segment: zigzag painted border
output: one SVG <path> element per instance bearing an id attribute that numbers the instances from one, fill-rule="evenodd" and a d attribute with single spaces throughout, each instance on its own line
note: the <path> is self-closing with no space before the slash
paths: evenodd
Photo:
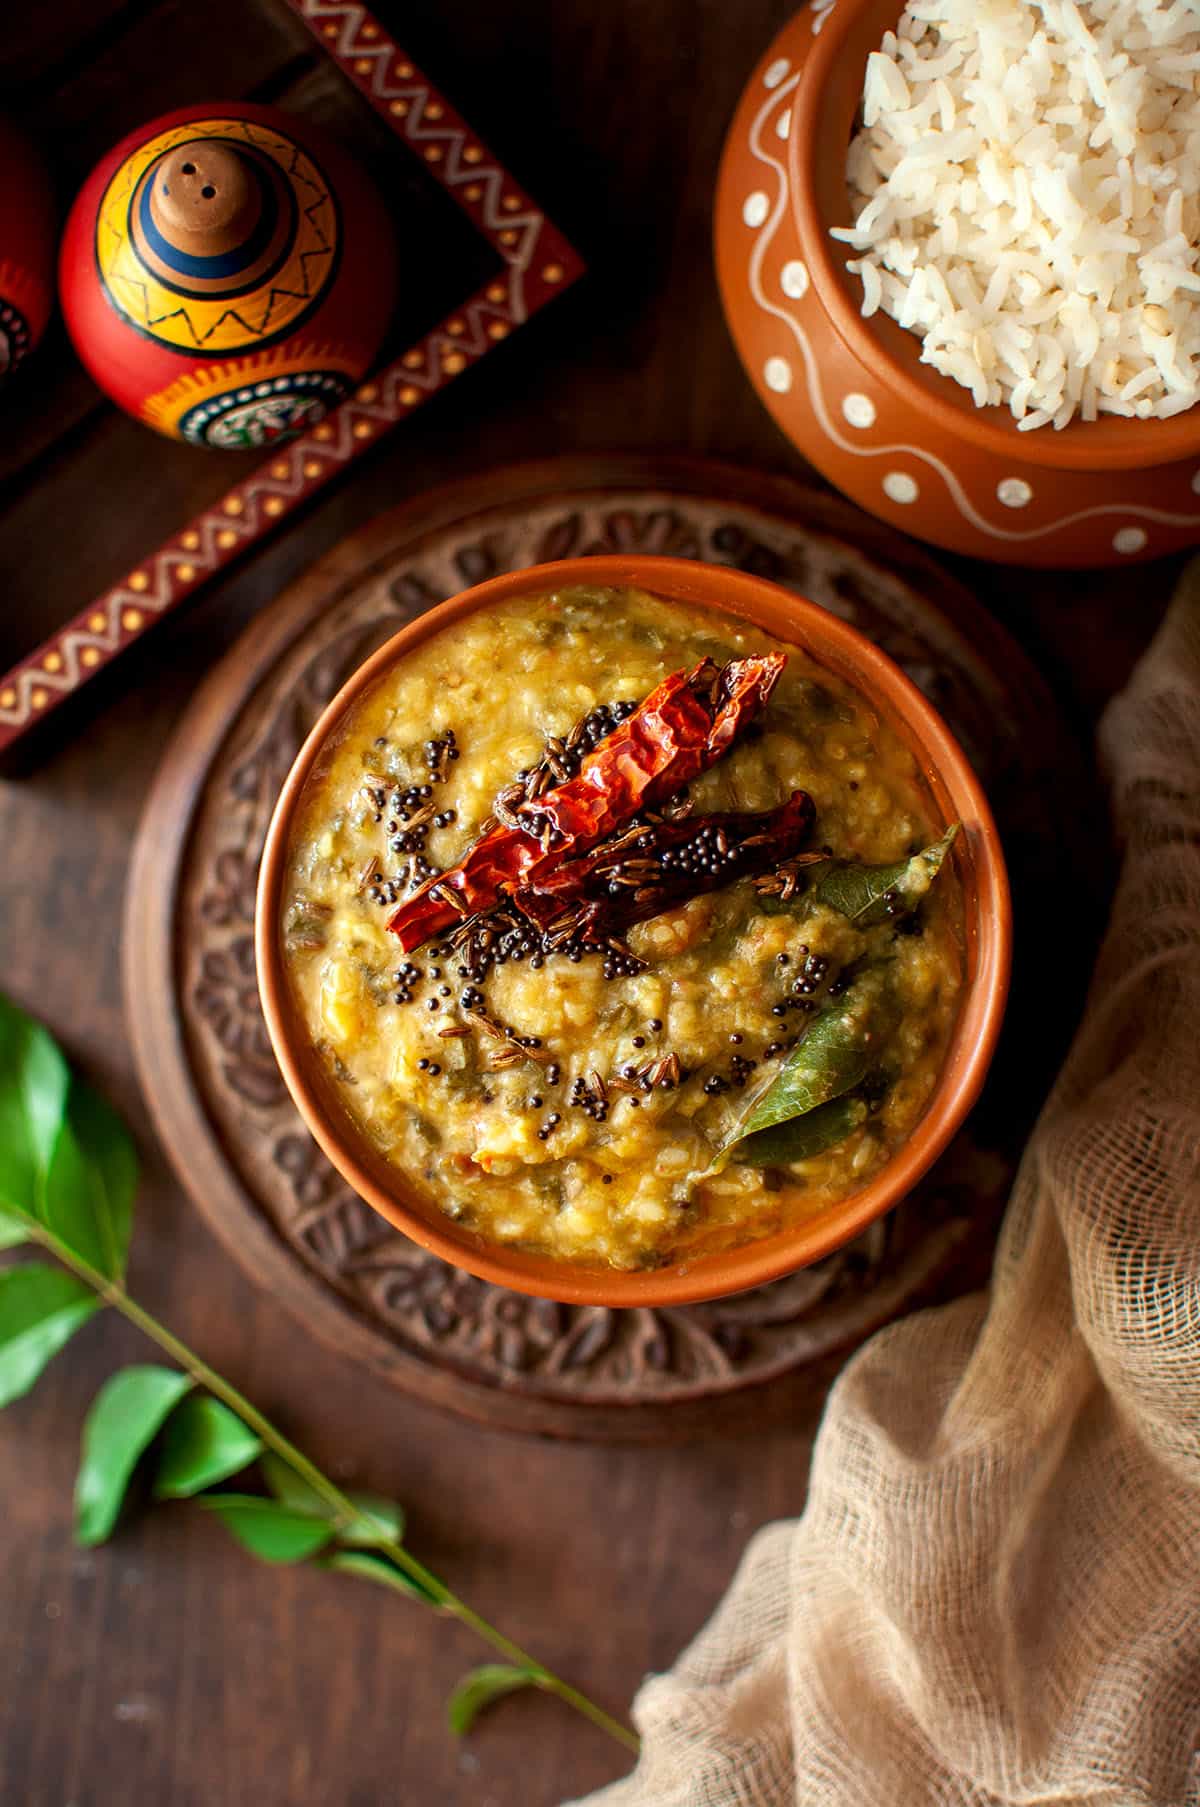
<path id="1" fill-rule="evenodd" d="M 502 260 L 503 269 L 385 369 L 368 379 L 318 426 L 286 444 L 212 506 L 196 517 L 0 679 L 0 752 L 11 746 L 169 612 L 264 539 L 414 410 L 487 354 L 584 273 L 581 258 L 459 115 L 362 5 L 328 0 L 285 0 L 313 32 L 318 42 L 456 202 Z"/>

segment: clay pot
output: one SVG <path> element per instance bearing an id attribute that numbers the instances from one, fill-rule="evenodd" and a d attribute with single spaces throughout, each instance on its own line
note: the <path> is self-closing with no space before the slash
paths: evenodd
<path id="1" fill-rule="evenodd" d="M 314 1138 L 355 1191 L 401 1231 L 438 1256 L 494 1284 L 562 1301 L 617 1307 L 681 1304 L 753 1288 L 823 1258 L 896 1204 L 945 1148 L 977 1096 L 995 1046 L 1007 993 L 1011 942 L 1009 895 L 1003 857 L 990 811 L 965 756 L 938 715 L 907 677 L 864 636 L 824 610 L 769 582 L 731 569 L 684 560 L 634 555 L 575 559 L 500 575 L 425 613 L 386 643 L 350 679 L 318 720 L 285 781 L 266 839 L 257 898 L 256 953 L 260 991 L 271 1042 L 290 1093 Z M 571 1264 L 497 1245 L 455 1224 L 359 1135 L 326 1075 L 290 996 L 281 936 L 282 894 L 293 817 L 304 783 L 325 744 L 364 689 L 440 629 L 522 593 L 578 584 L 642 587 L 662 597 L 748 619 L 778 638 L 796 644 L 861 690 L 916 754 L 943 820 L 964 823 L 954 857 L 965 895 L 966 973 L 959 1015 L 943 1070 L 924 1116 L 894 1158 L 858 1192 L 820 1216 L 733 1251 L 690 1260 L 657 1271 L 630 1273 Z"/>
<path id="2" fill-rule="evenodd" d="M 333 144 L 299 117 L 239 102 L 186 108 L 153 121 L 124 138 L 95 168 L 70 211 L 59 262 L 63 312 L 77 351 L 94 379 L 121 407 L 166 435 L 225 449 L 260 448 L 311 424 L 366 374 L 379 350 L 394 308 L 397 286 L 394 235 L 383 204 L 364 174 Z"/>
<path id="3" fill-rule="evenodd" d="M 862 507 L 913 534 L 961 553 L 1025 565 L 1109 565 L 1168 553 L 1200 541 L 1200 405 L 1169 420 L 1104 419 L 1021 433 L 1005 407 L 977 408 L 967 390 L 919 361 L 921 341 L 882 313 L 861 318 L 861 281 L 844 268 L 854 252 L 829 236 L 829 228 L 853 222 L 843 163 L 861 98 L 866 58 L 898 20 L 902 0 L 815 0 L 786 25 L 752 74 L 730 128 L 718 180 L 715 210 L 716 263 L 726 317 L 746 370 L 780 427 L 809 461 Z"/>
<path id="4" fill-rule="evenodd" d="M 0 168 L 3 172 L 3 185 L 0 189 L 0 382 L 10 376 L 34 348 L 44 333 L 53 306 L 56 221 L 52 192 L 45 172 L 29 141 L 9 122 L 0 118 Z"/>

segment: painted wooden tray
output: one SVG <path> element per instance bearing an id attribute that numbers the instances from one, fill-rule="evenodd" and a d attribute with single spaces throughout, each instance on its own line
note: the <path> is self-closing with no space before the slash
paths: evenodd
<path id="1" fill-rule="evenodd" d="M 297 438 L 290 439 L 126 573 L 0 678 L 0 754 L 38 726 L 175 608 L 189 601 L 210 580 L 265 541 L 413 412 L 502 344 L 584 273 L 581 257 L 464 118 L 359 0 L 285 0 L 355 88 L 461 211 L 497 263 L 493 274 L 432 328 L 359 385 L 328 417 Z M 147 441 L 147 466 L 155 454 Z"/>
<path id="2" fill-rule="evenodd" d="M 127 1006 L 143 1087 L 178 1176 L 232 1254 L 313 1333 L 407 1392 L 502 1426 L 583 1437 L 674 1437 L 760 1421 L 820 1397 L 837 1357 L 914 1303 L 980 1283 L 1019 1144 L 1075 1012 L 1089 943 L 1086 925 L 1074 932 L 1075 972 L 1054 952 L 1053 988 L 1032 944 L 1019 961 L 1006 1047 L 972 1123 L 906 1204 L 862 1239 L 816 1267 L 739 1298 L 682 1309 L 617 1313 L 530 1300 L 480 1283 L 412 1246 L 345 1188 L 301 1126 L 276 1069 L 259 1011 L 251 944 L 254 886 L 262 840 L 279 786 L 312 721 L 354 666 L 409 617 L 492 573 L 568 555 L 637 549 L 733 564 L 787 583 L 862 627 L 905 667 L 951 721 L 989 787 L 1012 862 L 1019 921 L 1042 886 L 1068 887 L 1085 858 L 1086 784 L 1049 694 L 1022 654 L 960 588 L 915 548 L 815 489 L 694 461 L 590 457 L 484 475 L 395 510 L 344 542 L 260 617 L 200 689 L 163 761 L 141 826 L 129 887 L 124 949 Z"/>

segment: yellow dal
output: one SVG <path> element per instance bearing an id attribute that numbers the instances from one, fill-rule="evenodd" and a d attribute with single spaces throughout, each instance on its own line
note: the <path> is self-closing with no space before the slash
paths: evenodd
<path id="1" fill-rule="evenodd" d="M 434 795 L 457 820 L 429 834 L 428 857 L 440 869 L 456 862 L 488 815 L 494 795 L 598 703 L 640 699 L 678 667 L 781 648 L 757 628 L 642 593 L 579 588 L 521 598 L 453 625 L 408 656 L 359 700 L 314 769 L 296 815 L 285 889 L 284 921 L 291 986 L 310 1036 L 361 1134 L 452 1218 L 489 1239 L 592 1265 L 638 1268 L 742 1243 L 822 1210 L 860 1188 L 911 1132 L 931 1096 L 954 1022 L 961 977 L 961 894 L 949 860 L 922 906 L 920 935 L 897 934 L 891 923 L 861 932 L 827 907 L 764 915 L 747 880 L 632 928 L 628 944 L 649 966 L 639 976 L 604 980 L 600 956 L 498 967 L 482 985 L 492 1016 L 541 1041 L 563 1076 L 553 1089 L 537 1064 L 490 1071 L 495 1044 L 484 1034 L 445 1040 L 438 1031 L 465 1021 L 457 1003 L 464 981 L 452 956 L 438 961 L 452 994 L 430 1010 L 439 981 L 418 983 L 409 1004 L 396 1003 L 394 972 L 407 959 L 385 925 L 392 909 L 371 901 L 361 877 L 374 854 L 387 875 L 404 867 L 368 793 L 368 772 L 402 786 L 425 783 L 424 742 L 453 728 L 462 754 Z M 787 667 L 762 718 L 763 728 L 691 787 L 697 811 L 768 809 L 803 787 L 817 805 L 815 845 L 866 863 L 897 861 L 943 832 L 912 755 L 857 692 L 792 646 Z M 801 946 L 830 959 L 832 971 L 868 956 L 885 958 L 902 1019 L 887 1055 L 891 1082 L 878 1111 L 838 1147 L 778 1172 L 734 1166 L 706 1178 L 715 1150 L 780 1060 L 763 1060 L 767 1045 L 797 1035 L 806 1018 L 773 1016 L 799 966 Z M 675 1051 L 688 1076 L 680 1087 L 613 1102 L 605 1124 L 567 1104 L 575 1076 L 612 1075 Z M 708 1097 L 705 1078 L 728 1073 L 733 1052 L 758 1062 L 745 1089 Z M 562 1119 L 544 1140 L 537 1135 L 552 1111 Z"/>

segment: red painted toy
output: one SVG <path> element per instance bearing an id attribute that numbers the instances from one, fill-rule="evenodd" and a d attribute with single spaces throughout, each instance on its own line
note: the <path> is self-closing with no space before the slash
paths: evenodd
<path id="1" fill-rule="evenodd" d="M 43 168 L 26 139 L 7 122 L 0 119 L 0 166 L 4 177 L 0 195 L 0 381 L 4 380 L 26 357 L 43 334 L 52 308 L 55 247 L 55 212 L 50 187 Z"/>
<path id="2" fill-rule="evenodd" d="M 128 136 L 97 166 L 72 207 L 62 246 L 59 277 L 61 304 L 77 351 L 96 382 L 122 407 L 161 432 L 199 444 L 232 449 L 262 447 L 314 422 L 368 371 L 383 341 L 394 307 L 397 284 L 395 243 L 390 220 L 373 186 L 347 156 L 304 121 L 268 108 L 241 102 L 188 108 L 156 119 Z"/>

